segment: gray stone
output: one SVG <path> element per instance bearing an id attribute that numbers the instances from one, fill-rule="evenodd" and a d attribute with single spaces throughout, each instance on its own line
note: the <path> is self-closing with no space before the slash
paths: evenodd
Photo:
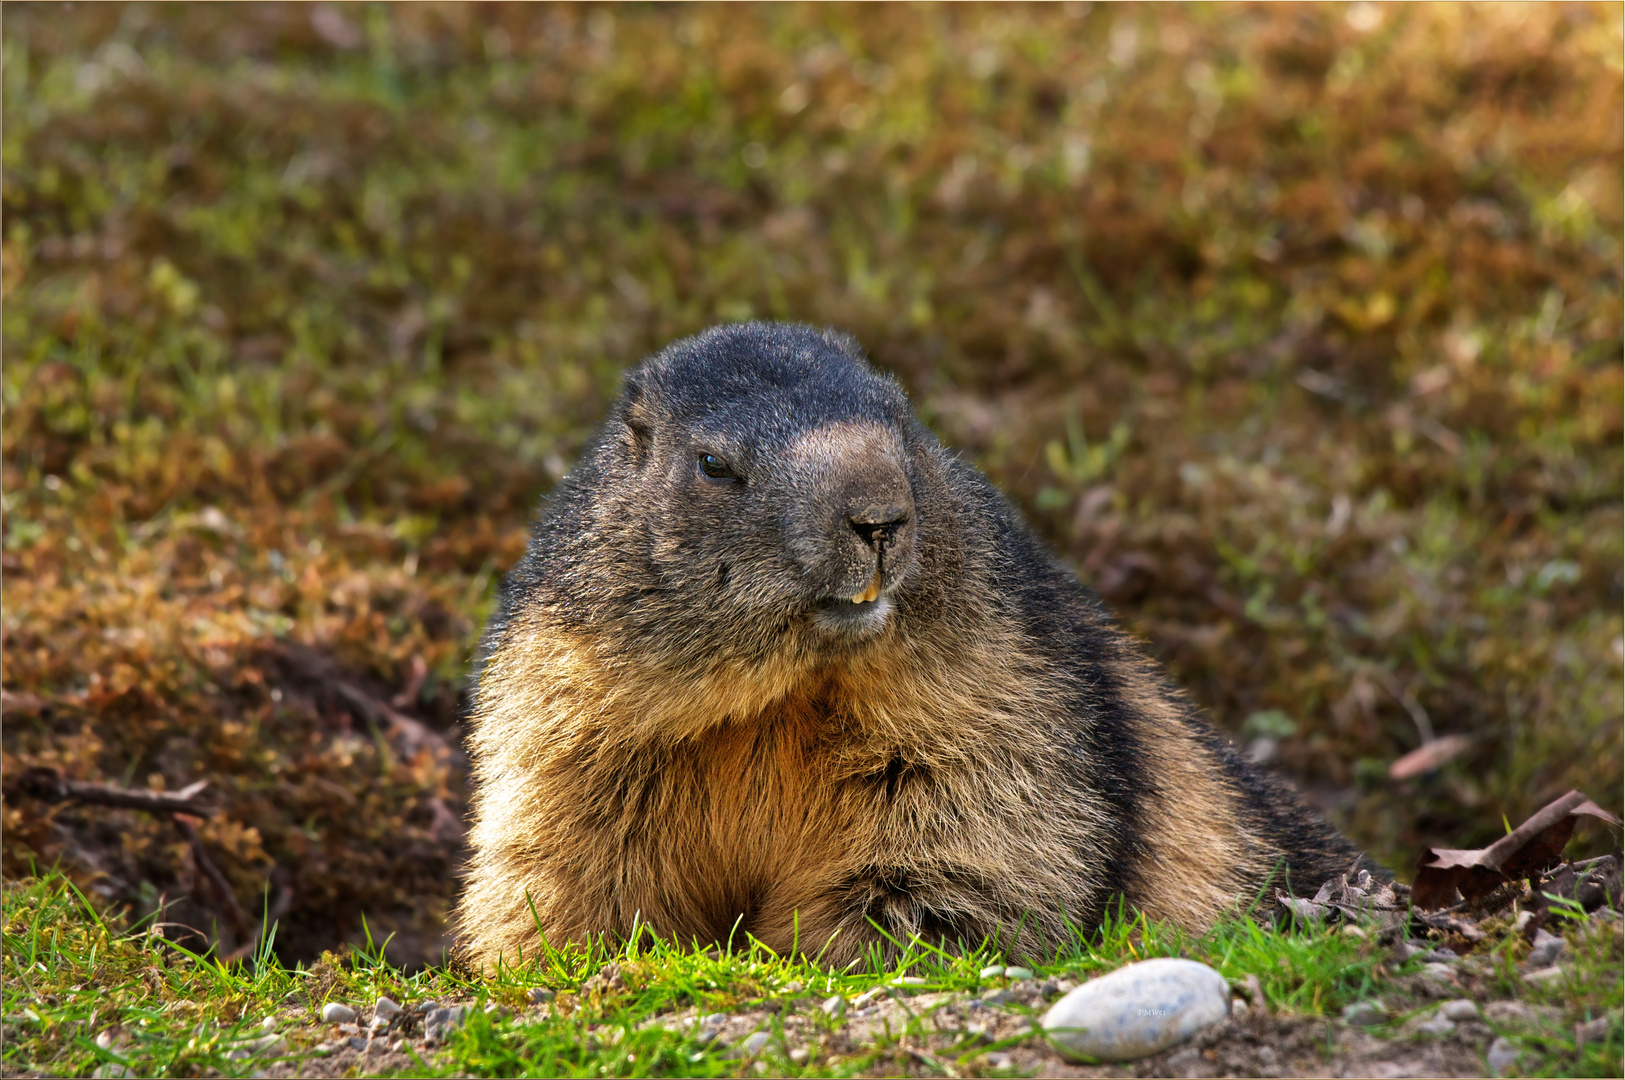
<path id="1" fill-rule="evenodd" d="M 1454 1033 L 1456 1026 L 1454 1022 L 1444 1016 L 1436 1015 L 1417 1022 L 1412 1026 L 1416 1032 L 1429 1035 L 1446 1036 Z"/>
<path id="2" fill-rule="evenodd" d="M 399 1053 L 403 1052 L 408 1045 L 408 1041 L 404 1038 L 400 1038 L 390 1045 L 391 1052 Z"/>
<path id="3" fill-rule="evenodd" d="M 320 1015 L 323 1022 L 328 1023 L 347 1023 L 355 1021 L 357 1014 L 355 1009 L 338 1002 L 328 1002 L 323 1007 Z"/>
<path id="4" fill-rule="evenodd" d="M 1421 955 L 1421 959 L 1427 963 L 1455 964 L 1459 959 L 1459 955 L 1449 950 L 1431 949 Z"/>
<path id="5" fill-rule="evenodd" d="M 1042 1024 L 1064 1056 L 1078 1060 L 1127 1061 L 1144 1057 L 1189 1040 L 1199 1031 L 1227 1017 L 1230 994 L 1228 982 L 1214 969 L 1191 960 L 1165 958 L 1136 962 L 1088 982 L 1064 996 L 1043 1017 Z"/>
<path id="6" fill-rule="evenodd" d="M 753 1033 L 730 1050 L 727 1056 L 731 1058 L 751 1057 L 760 1052 L 766 1045 L 770 1035 L 764 1031 L 758 1031 Z"/>
<path id="7" fill-rule="evenodd" d="M 701 1023 L 710 1026 L 720 1025 L 728 1019 L 727 1014 L 719 1013 L 713 1013 L 702 1018 Z"/>
<path id="8" fill-rule="evenodd" d="M 1487 1051 L 1487 1061 L 1491 1075 L 1499 1076 L 1517 1064 L 1520 1054 L 1518 1047 L 1510 1040 L 1504 1037 L 1495 1039 Z"/>
<path id="9" fill-rule="evenodd" d="M 374 1017 L 389 1020 L 399 1014 L 402 1010 L 400 1005 L 387 996 L 381 996 L 377 999 L 374 1009 Z"/>
<path id="10" fill-rule="evenodd" d="M 1003 1005 L 1013 1000 L 1013 994 L 1007 989 L 1000 989 L 984 996 L 981 1000 L 982 1004 L 990 1006 Z"/>
<path id="11" fill-rule="evenodd" d="M 512 1010 L 507 1006 L 495 1001 L 486 1003 L 482 1012 L 494 1021 L 504 1020 L 512 1016 Z"/>
<path id="12" fill-rule="evenodd" d="M 1553 1027 L 1560 1018 L 1560 1010 L 1551 1006 L 1540 1006 L 1518 1001 L 1497 1001 L 1486 1004 L 1483 1009 L 1485 1019 L 1496 1026 L 1518 1032 L 1530 1031 L 1545 1027 Z"/>
<path id="13" fill-rule="evenodd" d="M 1005 974 L 1005 968 L 1000 965 L 991 965 L 980 970 L 978 978 L 984 980 L 998 977 Z"/>
<path id="14" fill-rule="evenodd" d="M 1531 951 L 1523 963 L 1527 969 L 1536 969 L 1550 967 L 1562 956 L 1566 949 L 1563 939 L 1549 933 L 1543 929 L 1536 930 Z"/>
<path id="15" fill-rule="evenodd" d="M 810 1050 L 805 1047 L 798 1047 L 790 1051 L 788 1056 L 790 1061 L 794 1064 L 799 1065 L 803 1065 L 807 1064 L 811 1057 Z"/>
<path id="16" fill-rule="evenodd" d="M 825 1000 L 820 1006 L 823 1012 L 831 1016 L 839 1016 L 845 1011 L 846 1005 L 845 999 L 841 995 L 836 995 Z"/>
<path id="17" fill-rule="evenodd" d="M 1421 974 L 1425 977 L 1435 981 L 1453 983 L 1454 979 L 1449 964 L 1429 962 L 1422 965 Z"/>
<path id="18" fill-rule="evenodd" d="M 1537 984 L 1545 984 L 1558 981 L 1563 977 L 1565 972 L 1562 966 L 1556 964 L 1549 966 L 1527 971 L 1523 975 L 1524 981 Z"/>
<path id="19" fill-rule="evenodd" d="M 1341 1013 L 1345 1022 L 1357 1026 L 1374 1026 L 1388 1022 L 1388 1014 L 1380 1003 L 1371 1001 L 1363 1001 L 1346 1006 Z"/>
<path id="20" fill-rule="evenodd" d="M 539 987 L 530 989 L 527 996 L 529 1001 L 533 1004 L 542 1004 L 551 1002 L 556 998 L 556 994 L 554 990 Z"/>
<path id="21" fill-rule="evenodd" d="M 1001 1052 L 994 1052 L 986 1055 L 985 1060 L 988 1068 L 992 1070 L 998 1070 L 1010 1068 L 1014 1062 L 1010 1054 Z"/>
<path id="22" fill-rule="evenodd" d="M 1478 1019 L 1480 1014 L 1477 1004 L 1468 999 L 1455 999 L 1441 1004 L 1439 1011 L 1440 1015 L 1454 1022 L 1470 1022 Z"/>
<path id="23" fill-rule="evenodd" d="M 368 1045 L 368 1040 L 359 1036 L 353 1036 L 348 1039 L 348 1045 L 352 1048 L 358 1050 L 364 1050 Z"/>
<path id="24" fill-rule="evenodd" d="M 1005 969 L 1004 974 L 1006 978 L 1013 980 L 1030 979 L 1034 977 L 1034 972 L 1030 969 L 1023 967 L 1018 967 L 1012 966 Z"/>
<path id="25" fill-rule="evenodd" d="M 1587 1022 L 1579 1022 L 1574 1025 L 1575 1041 L 1577 1049 L 1590 1042 L 1605 1041 L 1609 1032 L 1610 1022 L 1609 1016 L 1602 1016 Z"/>
<path id="26" fill-rule="evenodd" d="M 428 1012 L 424 1020 L 425 1036 L 427 1040 L 438 1042 L 444 1040 L 452 1029 L 463 1027 L 470 1009 L 466 1004 L 453 1007 L 437 1007 Z"/>

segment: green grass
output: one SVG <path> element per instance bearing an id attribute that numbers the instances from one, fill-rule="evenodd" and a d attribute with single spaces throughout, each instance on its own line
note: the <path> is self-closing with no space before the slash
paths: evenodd
<path id="1" fill-rule="evenodd" d="M 553 951 L 485 978 L 443 967 L 405 975 L 372 946 L 325 957 L 312 966 L 283 967 L 268 947 L 230 966 L 156 941 L 144 926 L 111 919 L 59 874 L 7 884 L 3 898 L 5 1070 L 79 1076 L 109 1062 L 145 1076 L 249 1075 L 267 1065 L 265 1058 L 230 1056 L 266 1032 L 261 1023 L 273 1017 L 291 1058 L 306 1056 L 328 1030 L 315 1022 L 323 1003 L 336 1000 L 364 1009 L 382 993 L 406 1005 L 428 999 L 474 1003 L 469 1023 L 415 1074 L 442 1076 L 736 1076 L 741 1063 L 699 1040 L 697 1024 L 680 1031 L 644 1025 L 650 1018 L 692 1006 L 700 1015 L 799 1005 L 827 1028 L 837 1023 L 811 1007 L 829 996 L 855 997 L 905 976 L 922 979 L 915 993 L 986 994 L 1006 982 L 979 972 L 1003 960 L 995 945 L 946 951 L 912 942 L 890 963 L 877 952 L 863 962 L 833 971 L 805 958 L 780 957 L 753 940 L 725 949 L 684 947 L 644 934 L 614 950 L 595 943 Z M 1080 937 L 1034 968 L 1037 979 L 1082 981 L 1136 960 L 1177 955 L 1209 963 L 1234 983 L 1256 975 L 1271 1011 L 1290 1017 L 1333 1016 L 1349 1003 L 1396 992 L 1393 980 L 1416 971 L 1420 960 L 1395 965 L 1387 949 L 1341 928 L 1268 929 L 1240 915 L 1195 938 L 1137 916 L 1118 915 L 1088 939 Z M 1570 1021 L 1621 1015 L 1618 934 L 1570 932 L 1571 974 L 1561 985 L 1529 991 L 1506 966 L 1502 989 L 1557 1008 Z M 854 1052 L 798 1064 L 785 1057 L 781 1019 L 769 1011 L 761 1023 L 771 1038 L 759 1057 L 774 1075 L 843 1076 L 895 1071 L 899 1045 L 930 1030 L 924 1014 Z M 1620 1066 L 1621 1030 L 1616 1022 L 1605 1039 L 1574 1055 L 1572 1031 L 1560 1023 L 1516 1038 L 1531 1052 L 1525 1070 L 1532 1075 L 1612 1075 Z M 981 1055 L 1004 1046 L 964 1038 L 938 1057 L 972 1073 L 985 1067 Z M 590 988 L 587 980 L 610 962 L 618 965 L 624 987 Z M 529 991 L 541 986 L 558 994 L 547 1014 L 526 1013 Z M 111 1050 L 97 1047 L 96 1035 L 115 1028 L 127 1034 Z M 518 1015 L 507 1019 L 482 1011 L 486 1003 L 506 1005 Z M 1499 954 L 1509 966 L 1517 947 L 1508 940 Z"/>

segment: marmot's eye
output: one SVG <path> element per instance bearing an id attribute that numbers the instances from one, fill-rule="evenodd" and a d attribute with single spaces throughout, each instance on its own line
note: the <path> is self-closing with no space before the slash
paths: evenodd
<path id="1" fill-rule="evenodd" d="M 698 464 L 699 470 L 704 477 L 715 480 L 739 480 L 738 476 L 724 460 L 714 455 L 703 453 L 698 456 Z"/>

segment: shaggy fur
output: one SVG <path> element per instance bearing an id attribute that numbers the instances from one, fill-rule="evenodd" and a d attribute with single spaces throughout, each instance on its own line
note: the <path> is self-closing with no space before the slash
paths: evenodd
<path id="1" fill-rule="evenodd" d="M 976 943 L 997 931 L 1020 952 L 1045 952 L 1077 925 L 1088 929 L 1119 896 L 1146 913 L 1198 930 L 1266 885 L 1283 864 L 1300 890 L 1350 867 L 1361 854 L 1232 750 L 1160 676 L 986 478 L 944 449 L 914 415 L 899 385 L 871 369 L 851 338 L 796 326 L 755 323 L 716 328 L 670 346 L 631 372 L 601 431 L 548 500 L 525 557 L 509 575 L 482 648 L 471 739 L 477 785 L 472 860 L 459 913 L 463 943 L 481 965 L 531 955 L 540 944 L 628 934 L 637 919 L 664 935 L 707 943 L 749 933 L 777 951 L 799 948 L 842 964 L 887 934 Z"/>

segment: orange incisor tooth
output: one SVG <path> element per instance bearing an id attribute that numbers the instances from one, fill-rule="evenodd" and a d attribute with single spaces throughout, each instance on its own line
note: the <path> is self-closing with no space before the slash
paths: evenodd
<path id="1" fill-rule="evenodd" d="M 866 589 L 862 592 L 851 597 L 851 601 L 855 604 L 874 601 L 878 598 L 881 588 L 881 573 L 877 570 L 876 574 Z"/>

